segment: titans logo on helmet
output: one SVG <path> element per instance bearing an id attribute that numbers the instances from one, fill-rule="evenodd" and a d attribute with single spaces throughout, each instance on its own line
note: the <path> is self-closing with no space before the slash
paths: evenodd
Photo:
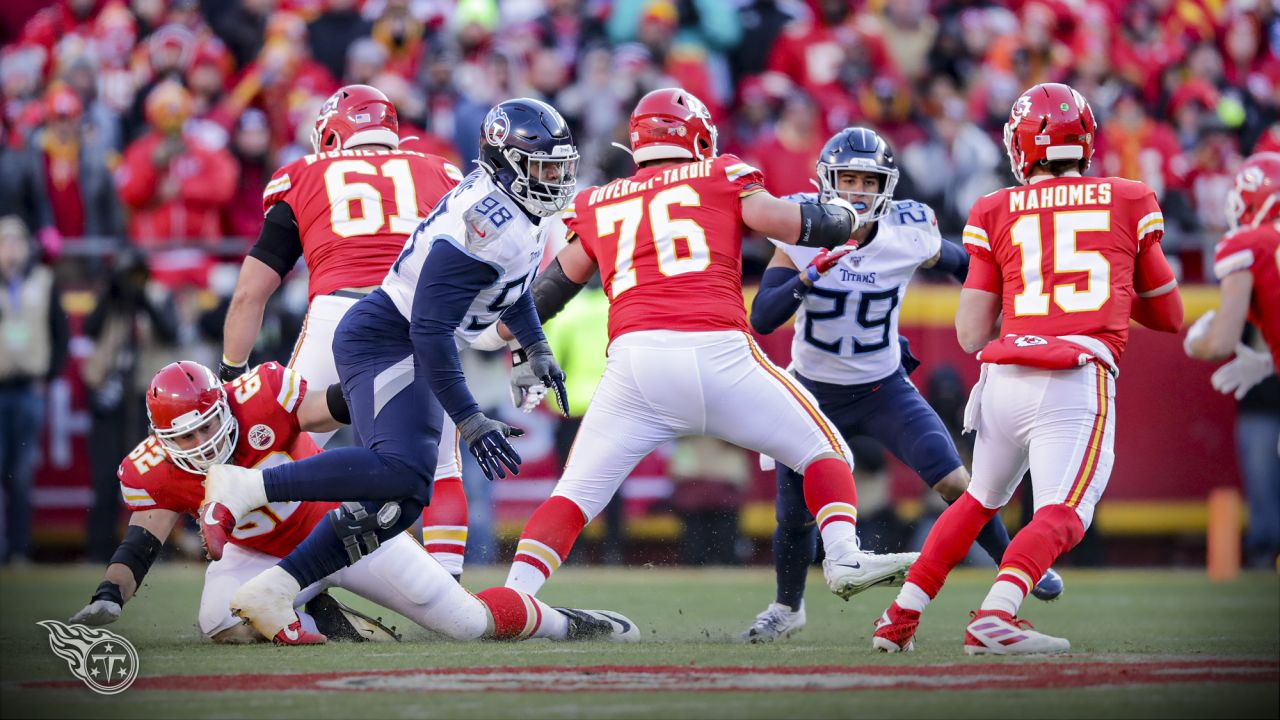
<path id="1" fill-rule="evenodd" d="M 500 107 L 495 107 L 489 113 L 484 122 L 484 138 L 489 145 L 500 147 L 505 142 L 510 132 L 511 124 L 506 112 Z"/>

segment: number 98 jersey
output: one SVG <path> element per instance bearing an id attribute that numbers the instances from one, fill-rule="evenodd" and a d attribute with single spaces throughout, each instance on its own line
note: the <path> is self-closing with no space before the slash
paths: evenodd
<path id="1" fill-rule="evenodd" d="M 793 367 L 803 377 L 823 383 L 850 385 L 872 383 L 888 377 L 898 369 L 902 357 L 898 339 L 899 314 L 906 287 L 918 266 L 936 256 L 942 243 L 933 210 L 915 201 L 895 201 L 890 212 L 878 221 L 868 244 L 846 256 L 811 287 L 798 310 L 792 349 Z M 819 250 L 775 242 L 799 269 L 806 267 Z M 813 196 L 787 198 L 814 203 Z"/>
<path id="2" fill-rule="evenodd" d="M 470 343 L 529 288 L 544 253 L 546 235 L 561 225 L 546 217 L 537 225 L 495 184 L 484 169 L 477 169 L 440 200 L 431 213 L 411 235 L 383 280 L 382 288 L 405 318 L 412 320 L 414 299 L 422 270 L 432 246 L 437 242 L 450 242 L 470 257 L 491 267 L 498 273 L 498 280 L 478 294 L 455 333 L 459 342 Z"/>

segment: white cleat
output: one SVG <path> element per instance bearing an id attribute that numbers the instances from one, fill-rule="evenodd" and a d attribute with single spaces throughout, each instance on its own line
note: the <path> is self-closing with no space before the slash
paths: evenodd
<path id="1" fill-rule="evenodd" d="M 838 546 L 830 551 L 823 562 L 823 572 L 828 586 L 834 594 L 846 600 L 855 595 L 875 586 L 893 587 L 902 585 L 912 563 L 919 557 L 919 553 L 872 554 L 863 552 L 852 543 L 843 543 L 844 547 Z"/>
<path id="2" fill-rule="evenodd" d="M 793 611 L 789 606 L 773 602 L 763 611 L 757 615 L 753 624 L 746 630 L 739 634 L 739 639 L 751 643 L 764 643 L 784 640 L 803 629 L 806 623 L 805 609 L 802 601 L 799 610 Z"/>
<path id="3" fill-rule="evenodd" d="M 1034 630 L 1031 623 L 1002 611 L 987 610 L 971 613 L 971 620 L 966 629 L 964 648 L 967 655 L 991 654 L 995 655 L 1048 654 L 1064 653 L 1071 649 L 1068 639 L 1050 636 Z"/>
<path id="4" fill-rule="evenodd" d="M 568 618 L 568 630 L 565 640 L 572 641 L 589 641 L 596 640 L 610 642 L 631 643 L 640 641 L 640 632 L 635 623 L 619 613 L 612 611 L 592 610 L 569 608 L 553 608 Z"/>
<path id="5" fill-rule="evenodd" d="M 209 467 L 204 484 L 205 492 L 202 506 L 214 503 L 222 505 L 230 512 L 237 524 L 247 513 L 267 504 L 267 500 L 262 471 L 233 465 L 216 464 Z"/>
<path id="6" fill-rule="evenodd" d="M 252 578 L 238 589 L 231 597 L 229 603 L 232 614 L 248 622 L 263 636 L 283 644 L 311 644 L 317 641 L 306 642 L 307 638 L 315 634 L 300 629 L 299 617 L 294 608 L 294 602 L 300 590 L 298 583 L 290 574 L 278 566 L 274 566 Z M 318 642 L 324 642 L 324 636 L 320 634 Z"/>

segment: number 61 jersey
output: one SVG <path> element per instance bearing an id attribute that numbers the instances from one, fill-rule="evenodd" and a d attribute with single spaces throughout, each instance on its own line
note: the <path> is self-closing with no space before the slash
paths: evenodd
<path id="1" fill-rule="evenodd" d="M 792 349 L 793 366 L 801 376 L 819 382 L 843 385 L 859 385 L 880 381 L 898 370 L 901 359 L 898 330 L 901 302 L 916 268 L 939 253 L 942 241 L 933 211 L 922 203 L 906 200 L 893 202 L 890 211 L 878 221 L 869 242 L 846 256 L 811 287 L 798 311 Z M 819 250 L 774 242 L 798 268 L 805 268 Z M 811 193 L 787 198 L 804 202 L 816 202 L 816 195 Z"/>
<path id="2" fill-rule="evenodd" d="M 422 270 L 432 246 L 438 242 L 450 242 L 473 259 L 490 267 L 498 273 L 498 279 L 478 294 L 455 332 L 456 340 L 469 344 L 528 289 L 540 264 L 547 236 L 561 226 L 551 218 L 543 218 L 537 226 L 513 200 L 494 183 L 485 170 L 477 169 L 440 200 L 430 214 L 411 235 L 380 286 L 407 320 L 412 320 L 414 300 Z"/>
<path id="3" fill-rule="evenodd" d="M 257 367 L 233 381 L 223 384 L 232 415 L 238 424 L 236 444 L 228 463 L 251 468 L 265 468 L 316 455 L 319 450 L 308 434 L 301 431 L 296 413 L 306 392 L 306 383 L 298 373 L 275 362 L 268 362 Z M 126 505 L 133 512 L 162 509 L 195 516 L 204 497 L 204 476 L 183 470 L 169 460 L 155 436 L 149 436 L 120 463 L 117 473 Z M 246 548 L 280 557 L 288 554 L 335 503 L 293 501 L 270 503 L 247 514 L 233 533 L 231 541 Z"/>

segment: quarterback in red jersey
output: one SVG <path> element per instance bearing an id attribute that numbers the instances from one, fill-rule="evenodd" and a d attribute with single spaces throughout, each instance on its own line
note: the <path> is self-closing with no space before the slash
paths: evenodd
<path id="1" fill-rule="evenodd" d="M 1003 135 L 1013 171 L 1021 185 L 991 193 L 973 206 L 962 238 L 972 260 L 955 319 L 960 345 L 984 363 L 965 414 L 965 428 L 977 431 L 971 483 L 966 493 L 938 518 L 897 599 L 879 619 L 872 646 L 888 652 L 911 650 L 922 611 L 940 590 L 950 570 L 965 557 L 980 529 L 1008 502 L 1027 470 L 1031 471 L 1035 508 L 1033 519 L 1009 544 L 990 592 L 967 627 L 964 645 L 967 654 L 1018 654 L 1064 652 L 1070 642 L 1038 632 L 1016 616 L 1023 600 L 1048 567 L 1081 540 L 1108 480 L 1114 457 L 1116 365 L 1127 341 L 1129 318 L 1157 331 L 1176 332 L 1181 328 L 1182 307 L 1174 274 L 1160 248 L 1164 220 L 1151 190 L 1141 183 L 1115 178 L 1085 178 L 1098 128 L 1085 98 L 1067 85 L 1050 83 L 1032 86 L 1015 101 Z"/>
<path id="2" fill-rule="evenodd" d="M 1184 346 L 1189 356 L 1210 361 L 1222 360 L 1235 352 L 1235 358 L 1216 371 L 1211 379 L 1216 390 L 1243 398 L 1250 389 L 1280 368 L 1280 152 L 1263 152 L 1251 156 L 1240 168 L 1226 207 L 1227 220 L 1231 230 L 1216 247 L 1214 272 L 1221 284 L 1222 296 L 1220 309 L 1204 314 L 1189 330 Z M 1258 327 L 1270 353 L 1260 352 L 1240 342 L 1246 319 Z"/>
<path id="3" fill-rule="evenodd" d="M 222 380 L 230 380 L 245 369 L 260 328 L 266 303 L 301 256 L 309 269 L 309 308 L 289 364 L 311 383 L 326 386 L 339 381 L 331 349 L 336 326 L 355 302 L 380 284 L 417 225 L 463 177 L 460 170 L 441 157 L 401 149 L 397 112 L 384 93 L 367 85 L 349 85 L 338 90 L 321 108 L 311 135 L 314 152 L 277 170 L 263 192 L 264 222 L 260 237 L 244 261 L 224 326 L 224 355 L 218 371 Z M 466 537 L 466 500 L 462 490 L 456 432 L 446 417 L 435 476 L 434 504 L 425 512 L 430 533 Z M 435 556 L 456 576 L 462 572 L 461 546 L 444 544 Z M 313 439 L 323 448 L 333 433 L 313 433 Z"/>
<path id="4" fill-rule="evenodd" d="M 799 205 L 778 199 L 763 190 L 761 173 L 732 155 L 716 155 L 716 130 L 704 105 L 687 91 L 663 88 L 643 96 L 630 118 L 631 153 L 639 168 L 633 176 L 580 192 L 564 216 L 571 240 L 532 289 L 541 320 L 551 318 L 598 269 L 610 300 L 608 357 L 605 371 L 577 435 L 573 451 L 553 495 L 531 517 L 521 537 L 507 587 L 535 593 L 564 560 L 586 522 L 598 514 L 640 460 L 666 441 L 685 435 L 711 435 L 772 456 L 803 473 L 806 501 L 819 525 L 828 557 L 823 568 L 832 591 L 845 598 L 870 587 L 901 579 L 915 554 L 869 555 L 859 549 L 855 530 L 856 495 L 847 447 L 807 390 L 767 359 L 749 336 L 741 285 L 741 245 L 745 227 L 791 243 L 831 248 L 846 244 L 857 225 L 856 212 L 844 201 Z"/>
<path id="5" fill-rule="evenodd" d="M 307 431 L 331 431 L 348 418 L 340 387 L 334 384 L 325 392 L 307 393 L 307 384 L 297 372 L 270 361 L 227 383 L 219 384 L 209 369 L 188 360 L 168 365 L 153 378 L 146 399 L 153 433 L 122 461 L 118 472 L 123 495 L 132 512 L 129 527 L 90 603 L 70 620 L 98 626 L 118 620 L 125 602 L 135 594 L 181 514 L 195 515 L 204 494 L 204 476 L 211 465 L 230 462 L 260 468 L 308 457 L 318 452 Z M 469 594 L 407 534 L 400 534 L 357 563 L 301 591 L 297 604 L 307 606 L 274 640 L 285 644 L 323 643 L 327 633 L 346 639 L 392 639 L 392 633 L 323 593 L 329 587 L 342 587 L 402 614 L 426 628 L 455 639 L 547 637 L 554 639 L 610 639 L 628 641 L 638 636 L 635 626 L 620 615 L 598 611 L 556 609 L 502 587 Z M 336 503 L 297 501 L 268 503 L 247 514 L 233 532 L 221 558 L 208 565 L 198 616 L 201 632 L 218 642 L 244 642 L 264 639 L 230 612 L 230 598 L 236 589 L 293 550 Z"/>

